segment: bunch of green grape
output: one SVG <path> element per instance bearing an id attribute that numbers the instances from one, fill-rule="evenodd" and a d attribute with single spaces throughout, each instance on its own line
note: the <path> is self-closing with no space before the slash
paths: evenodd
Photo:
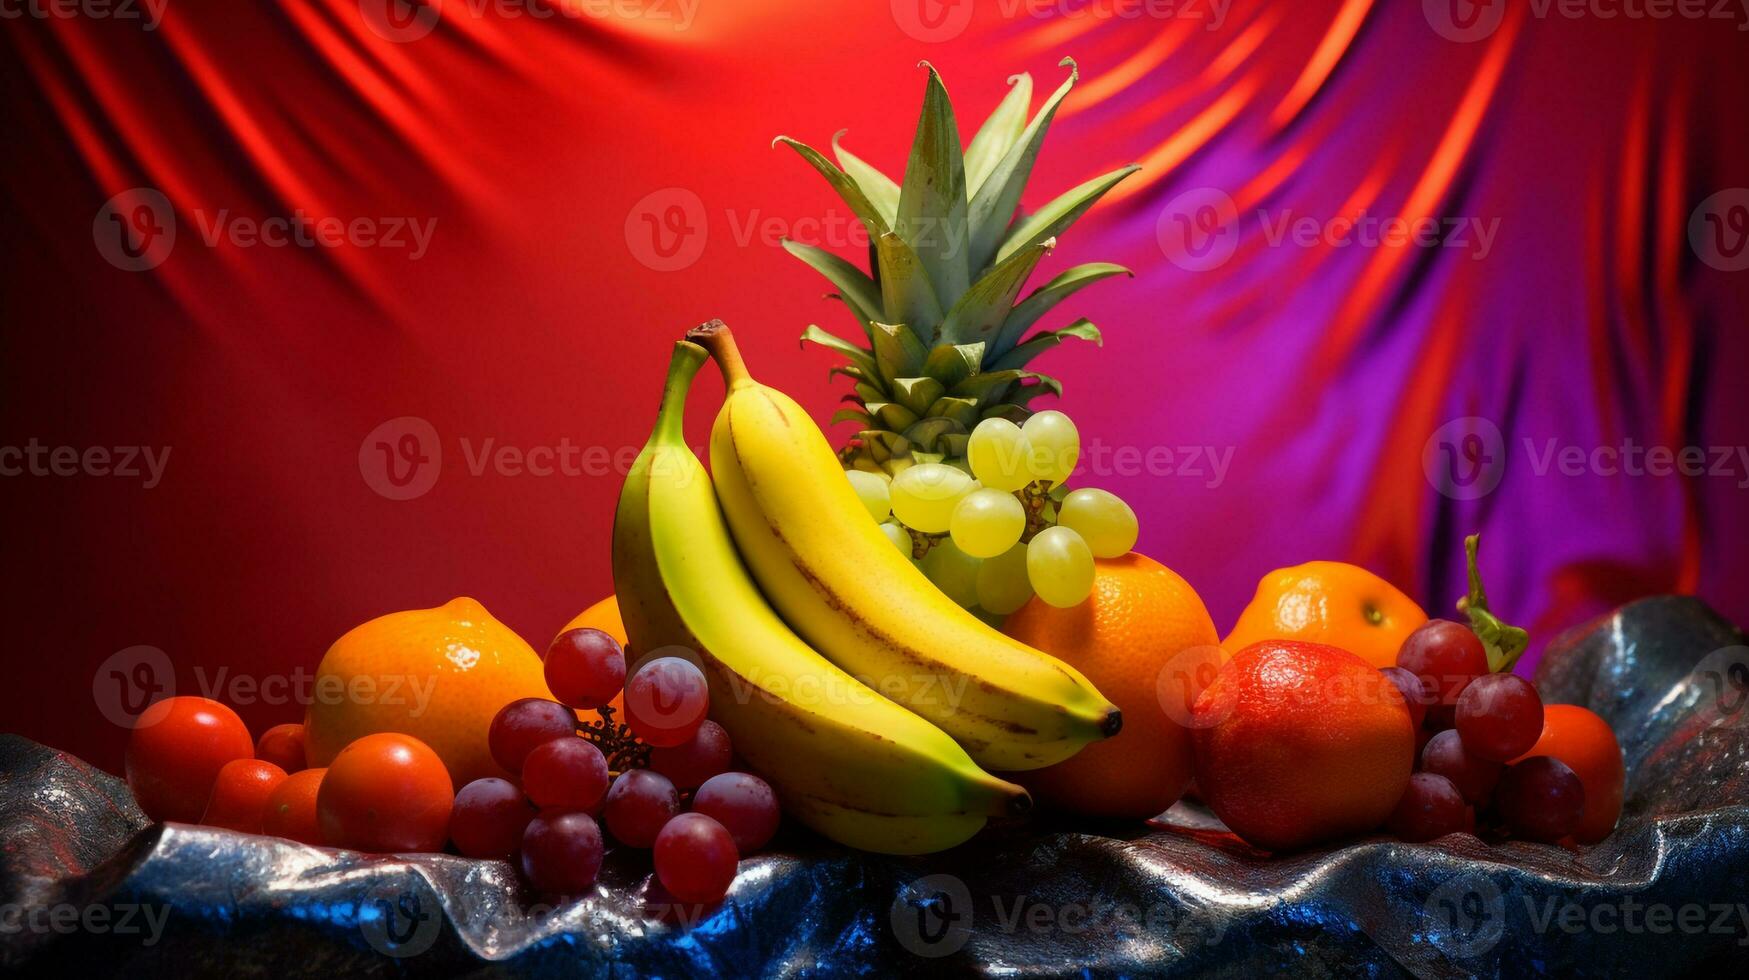
<path id="1" fill-rule="evenodd" d="M 1060 411 L 1045 411 L 1030 416 L 1022 427 L 1003 419 L 985 419 L 970 435 L 963 467 L 937 462 L 917 463 L 892 478 L 856 470 L 847 473 L 858 495 L 895 547 L 912 559 L 945 594 L 964 607 L 996 617 L 1008 615 L 1036 595 L 1049 605 L 1065 608 L 1083 603 L 1092 590 L 1095 560 L 1128 554 L 1138 537 L 1137 515 L 1122 499 L 1102 489 L 1068 489 L 1065 483 L 1079 459 L 1080 441 L 1076 425 Z"/>

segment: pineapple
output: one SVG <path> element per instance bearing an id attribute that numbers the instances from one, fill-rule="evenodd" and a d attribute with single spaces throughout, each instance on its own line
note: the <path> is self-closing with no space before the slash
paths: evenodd
<path id="1" fill-rule="evenodd" d="M 1030 401 L 1043 393 L 1062 394 L 1057 379 L 1025 369 L 1037 355 L 1069 338 L 1101 343 L 1100 331 L 1087 319 L 1024 336 L 1058 302 L 1086 285 L 1130 270 L 1107 262 L 1071 267 L 1016 302 L 1030 274 L 1062 233 L 1101 196 L 1139 167 L 1126 166 L 1067 191 L 1034 213 L 1016 217 L 1020 198 L 1054 113 L 1078 77 L 1073 59 L 1063 59 L 1070 75 L 1028 123 L 1033 84 L 1026 73 L 1013 77 L 1010 90 L 963 151 L 953 110 L 939 75 L 929 64 L 924 103 L 901 185 L 832 141 L 837 164 L 802 142 L 779 136 L 828 181 L 870 233 L 870 274 L 819 247 L 786 240 L 783 247 L 826 277 L 863 330 L 862 346 L 810 325 L 801 338 L 842 354 L 846 362 L 831 369 L 853 381 L 854 392 L 831 422 L 854 421 L 861 429 L 840 453 L 846 467 L 894 475 L 916 462 L 945 462 L 963 467 L 969 432 L 984 418 L 997 417 L 1024 422 Z"/>

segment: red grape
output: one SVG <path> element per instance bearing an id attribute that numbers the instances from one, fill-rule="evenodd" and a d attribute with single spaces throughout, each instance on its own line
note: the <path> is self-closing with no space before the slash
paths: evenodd
<path id="1" fill-rule="evenodd" d="M 536 814 L 536 810 L 513 783 L 497 777 L 486 777 L 469 782 L 455 797 L 450 816 L 449 837 L 459 852 L 468 857 L 506 859 L 518 848 L 527 826 Z"/>
<path id="2" fill-rule="evenodd" d="M 1407 788 L 1387 822 L 1387 829 L 1393 835 L 1406 842 L 1424 842 L 1465 829 L 1468 824 L 1469 807 L 1456 787 L 1445 776 L 1424 772 L 1412 774 Z"/>
<path id="3" fill-rule="evenodd" d="M 678 791 L 667 777 L 647 769 L 634 769 L 621 774 L 608 791 L 604 811 L 604 818 L 609 830 L 618 841 L 631 847 L 650 848 L 661 830 L 680 810 Z"/>
<path id="4" fill-rule="evenodd" d="M 1498 780 L 1502 767 L 1501 763 L 1475 755 L 1467 750 L 1466 744 L 1457 730 L 1446 730 L 1433 735 L 1421 753 L 1421 770 L 1447 777 L 1469 803 L 1480 806 L 1487 802 Z"/>
<path id="5" fill-rule="evenodd" d="M 674 747 L 689 741 L 706 717 L 709 706 L 709 693 L 706 679 L 697 666 L 679 657 L 660 657 L 645 663 L 626 685 L 624 698 L 629 726 L 635 735 L 653 747 Z"/>
<path id="6" fill-rule="evenodd" d="M 767 843 L 776 831 L 780 820 L 780 811 L 777 799 L 771 787 L 758 777 L 743 772 L 729 772 L 712 777 L 701 785 L 693 796 L 692 811 L 712 817 L 730 831 L 739 853 L 744 854 L 752 853 Z"/>
<path id="7" fill-rule="evenodd" d="M 732 835 L 719 822 L 701 813 L 687 813 L 676 816 L 663 827 L 654 842 L 653 861 L 656 874 L 663 887 L 681 902 L 712 903 L 724 898 L 735 877 L 739 857 Z"/>
<path id="8" fill-rule="evenodd" d="M 1396 687 L 1403 696 L 1415 728 L 1420 729 L 1424 720 L 1430 699 L 1425 689 L 1416 675 L 1400 667 L 1387 667 L 1380 670 Z"/>
<path id="9" fill-rule="evenodd" d="M 573 735 L 551 740 L 534 748 L 525 759 L 521 773 L 523 790 L 532 802 L 541 808 L 559 808 L 590 811 L 601 801 L 608 788 L 609 771 L 606 759 L 597 747 L 586 739 Z"/>
<path id="10" fill-rule="evenodd" d="M 542 811 L 528 823 L 521 842 L 521 863 L 525 877 L 543 894 L 566 895 L 581 893 L 593 885 L 601 864 L 604 848 L 600 830 L 594 819 L 585 813 L 574 811 Z"/>
<path id="11" fill-rule="evenodd" d="M 1456 727 L 1470 753 L 1498 762 L 1511 760 L 1531 749 L 1541 734 L 1543 723 L 1543 705 L 1535 688 L 1529 681 L 1512 674 L 1495 673 L 1477 678 L 1464 689 L 1457 702 L 1455 717 Z"/>
<path id="12" fill-rule="evenodd" d="M 1418 628 L 1406 638 L 1397 656 L 1397 665 L 1418 677 L 1429 694 L 1427 724 L 1436 729 L 1451 728 L 1454 706 L 1461 691 L 1473 679 L 1490 672 L 1485 647 L 1470 626 L 1435 618 Z"/>
<path id="13" fill-rule="evenodd" d="M 548 687 L 559 701 L 574 708 L 593 709 L 609 703 L 621 690 L 625 680 L 626 664 L 623 648 L 613 637 L 598 629 L 584 627 L 568 630 L 557 637 L 549 648 L 544 661 L 544 674 Z"/>
<path id="14" fill-rule="evenodd" d="M 1501 776 L 1495 792 L 1495 806 L 1514 836 L 1552 844 L 1577 829 L 1584 807 L 1584 789 L 1576 774 L 1566 764 L 1547 756 L 1535 756 L 1507 766 Z"/>
<path id="15" fill-rule="evenodd" d="M 524 698 L 510 703 L 500 710 L 491 723 L 488 734 L 489 749 L 495 761 L 511 773 L 520 773 L 527 755 L 537 746 L 552 740 L 575 735 L 578 721 L 572 710 L 555 701 L 539 698 Z"/>
<path id="16" fill-rule="evenodd" d="M 709 778 L 728 771 L 732 758 L 732 747 L 728 733 L 714 721 L 703 721 L 690 740 L 678 746 L 652 749 L 650 768 L 668 777 L 679 789 L 695 789 Z"/>

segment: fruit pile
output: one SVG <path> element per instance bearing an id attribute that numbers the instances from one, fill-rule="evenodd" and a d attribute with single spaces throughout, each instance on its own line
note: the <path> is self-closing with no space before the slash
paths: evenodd
<path id="1" fill-rule="evenodd" d="M 1380 668 L 1339 647 L 1293 638 L 1262 639 L 1237 652 L 1193 702 L 1197 787 L 1210 807 L 1240 838 L 1269 851 L 1288 850 L 1383 829 L 1402 840 L 1422 843 L 1457 831 L 1538 841 L 1594 843 L 1612 831 L 1621 809 L 1624 779 L 1621 751 L 1607 723 L 1581 706 L 1544 705 L 1533 684 L 1509 671 L 1529 640 L 1523 630 L 1505 624 L 1489 610 L 1477 563 L 1477 538 L 1466 540 L 1471 591 L 1458 605 L 1470 621 L 1426 620 L 1403 637 L 1393 665 Z"/>
<path id="2" fill-rule="evenodd" d="M 914 463 L 889 479 L 883 472 L 845 471 L 858 496 L 896 548 L 916 561 L 932 582 L 959 605 L 999 618 L 1020 609 L 1035 594 L 1051 605 L 1064 608 L 1080 605 L 1092 591 L 1095 558 L 1118 558 L 1132 549 L 1140 531 L 1134 511 L 1114 493 L 1094 488 L 1069 489 L 1066 484 L 1080 456 L 1080 435 L 1074 423 L 1061 411 L 1031 413 L 1022 426 L 1000 417 L 985 418 L 971 432 L 964 461 Z"/>
<path id="3" fill-rule="evenodd" d="M 703 675 L 691 663 L 677 658 L 652 658 L 627 681 L 624 650 L 614 637 L 596 628 L 573 628 L 556 637 L 543 664 L 546 682 L 559 698 L 521 697 L 500 709 L 483 735 L 494 762 L 513 778 L 482 775 L 455 789 L 450 770 L 437 752 L 416 736 L 385 730 L 350 741 L 325 767 L 308 768 L 305 724 L 275 725 L 252 744 L 243 722 L 223 703 L 200 697 L 174 697 L 152 704 L 137 721 L 126 752 L 127 781 L 142 809 L 151 817 L 378 853 L 439 852 L 450 846 L 463 856 L 518 861 L 529 883 L 546 894 L 577 894 L 592 885 L 605 853 L 598 817 L 618 844 L 652 851 L 655 876 L 670 897 L 686 903 L 718 902 L 733 881 L 739 857 L 763 847 L 780 825 L 779 803 L 769 785 L 750 773 L 731 771 L 733 747 L 723 727 L 706 719 L 710 699 Z M 624 696 L 630 729 L 615 724 L 612 704 Z M 600 713 L 598 722 L 580 722 L 578 709 Z"/>

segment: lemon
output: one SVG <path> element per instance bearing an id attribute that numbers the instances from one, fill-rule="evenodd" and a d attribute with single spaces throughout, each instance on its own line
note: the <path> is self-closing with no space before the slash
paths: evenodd
<path id="1" fill-rule="evenodd" d="M 354 739 L 380 732 L 398 732 L 416 737 L 438 753 L 457 788 L 477 778 L 510 776 L 492 760 L 488 747 L 488 729 L 497 712 L 509 702 L 526 697 L 550 698 L 540 658 L 528 644 L 472 598 L 458 597 L 440 607 L 390 613 L 353 628 L 333 644 L 319 664 L 306 715 L 306 750 L 310 767 L 324 767 Z"/>

